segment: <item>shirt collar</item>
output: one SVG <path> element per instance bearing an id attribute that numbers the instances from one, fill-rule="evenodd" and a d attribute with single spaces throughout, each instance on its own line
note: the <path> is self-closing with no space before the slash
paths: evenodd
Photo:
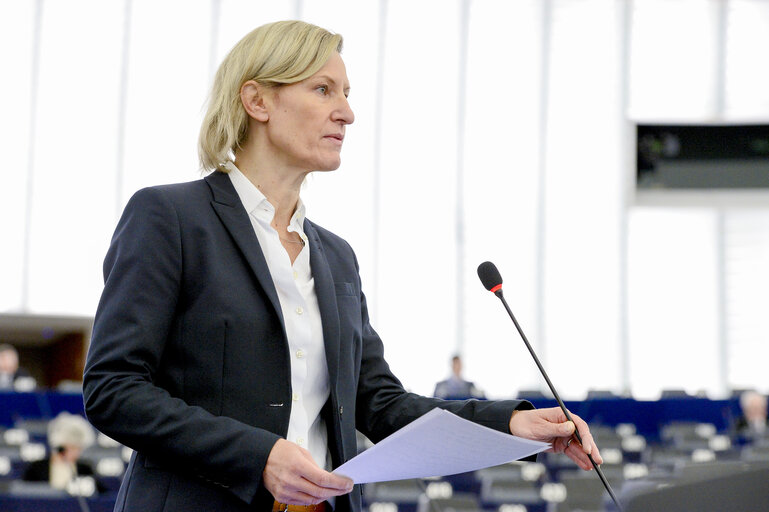
<path id="1" fill-rule="evenodd" d="M 228 170 L 228 174 L 232 183 L 246 210 L 250 214 L 258 215 L 264 212 L 268 212 L 271 220 L 274 215 L 275 211 L 274 207 L 264 195 L 237 167 L 232 161 L 226 161 L 224 167 Z M 306 214 L 306 209 L 304 204 L 299 197 L 296 208 L 289 225 L 294 228 L 289 231 L 295 230 L 303 234 L 303 225 Z"/>

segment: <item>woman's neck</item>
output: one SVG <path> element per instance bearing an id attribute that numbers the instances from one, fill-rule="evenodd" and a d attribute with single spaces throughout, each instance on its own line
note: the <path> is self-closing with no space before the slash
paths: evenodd
<path id="1" fill-rule="evenodd" d="M 236 153 L 235 164 L 241 172 L 266 198 L 275 209 L 273 224 L 276 228 L 280 227 L 284 229 L 289 223 L 298 203 L 301 186 L 308 172 L 304 172 L 252 158 L 246 153 Z"/>
<path id="2" fill-rule="evenodd" d="M 254 153 L 243 151 L 236 152 L 235 164 L 241 172 L 265 197 L 275 209 L 275 214 L 271 222 L 272 227 L 276 230 L 281 244 L 287 252 L 293 265 L 305 244 L 299 234 L 295 232 L 289 232 L 288 228 L 298 203 L 301 185 L 308 172 L 289 167 L 285 165 L 280 165 L 276 159 L 265 158 L 263 155 L 258 158 L 251 157 Z"/>

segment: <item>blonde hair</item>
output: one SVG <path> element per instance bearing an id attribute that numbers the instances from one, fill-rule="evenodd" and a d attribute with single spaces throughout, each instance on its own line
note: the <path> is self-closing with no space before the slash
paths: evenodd
<path id="1" fill-rule="evenodd" d="M 95 437 L 94 430 L 84 417 L 63 412 L 48 423 L 48 441 L 51 448 L 55 449 L 69 445 L 74 445 L 83 448 L 88 448 L 94 443 Z"/>
<path id="2" fill-rule="evenodd" d="M 281 21 L 260 26 L 241 39 L 230 52 L 218 68 L 211 93 L 208 108 L 199 135 L 199 156 L 202 168 L 206 170 L 222 169 L 222 165 L 230 159 L 230 153 L 241 147 L 247 138 L 248 118 L 240 100 L 240 89 L 245 82 L 253 80 L 264 86 L 273 87 L 299 82 L 313 75 L 324 65 L 334 52 L 341 52 L 343 40 L 341 35 L 332 33 L 320 27 L 301 21 Z"/>

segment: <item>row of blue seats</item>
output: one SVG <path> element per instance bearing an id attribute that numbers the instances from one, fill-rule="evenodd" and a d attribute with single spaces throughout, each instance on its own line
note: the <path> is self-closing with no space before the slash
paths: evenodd
<path id="1" fill-rule="evenodd" d="M 589 422 L 613 427 L 622 423 L 630 423 L 636 426 L 638 433 L 651 440 L 659 439 L 661 426 L 676 421 L 693 421 L 713 424 L 719 432 L 728 430 L 740 413 L 738 398 L 719 400 L 704 398 L 681 397 L 649 401 L 618 397 L 608 397 L 577 401 L 565 401 L 570 410 Z M 21 419 L 52 418 L 60 412 L 65 411 L 75 414 L 83 414 L 82 396 L 78 393 L 65 393 L 44 390 L 26 393 L 18 393 L 10 391 L 0 391 L 0 427 L 11 427 Z M 556 406 L 556 400 L 532 396 L 527 398 L 538 408 Z"/>

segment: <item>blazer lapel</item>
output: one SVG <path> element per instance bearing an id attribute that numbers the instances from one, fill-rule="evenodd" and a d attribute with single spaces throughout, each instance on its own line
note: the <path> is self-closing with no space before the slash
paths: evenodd
<path id="1" fill-rule="evenodd" d="M 338 373 L 340 344 L 340 333 L 339 316 L 336 295 L 335 285 L 328 261 L 323 246 L 317 233 L 309 220 L 304 220 L 304 230 L 310 241 L 310 263 L 322 322 L 322 326 L 329 376 L 329 380 L 332 393 L 335 393 Z"/>
<path id="2" fill-rule="evenodd" d="M 248 262 L 258 281 L 268 297 L 283 326 L 285 336 L 285 325 L 277 293 L 264 256 L 250 220 L 228 176 L 222 172 L 216 171 L 204 178 L 211 188 L 213 195 L 212 206 Z"/>

